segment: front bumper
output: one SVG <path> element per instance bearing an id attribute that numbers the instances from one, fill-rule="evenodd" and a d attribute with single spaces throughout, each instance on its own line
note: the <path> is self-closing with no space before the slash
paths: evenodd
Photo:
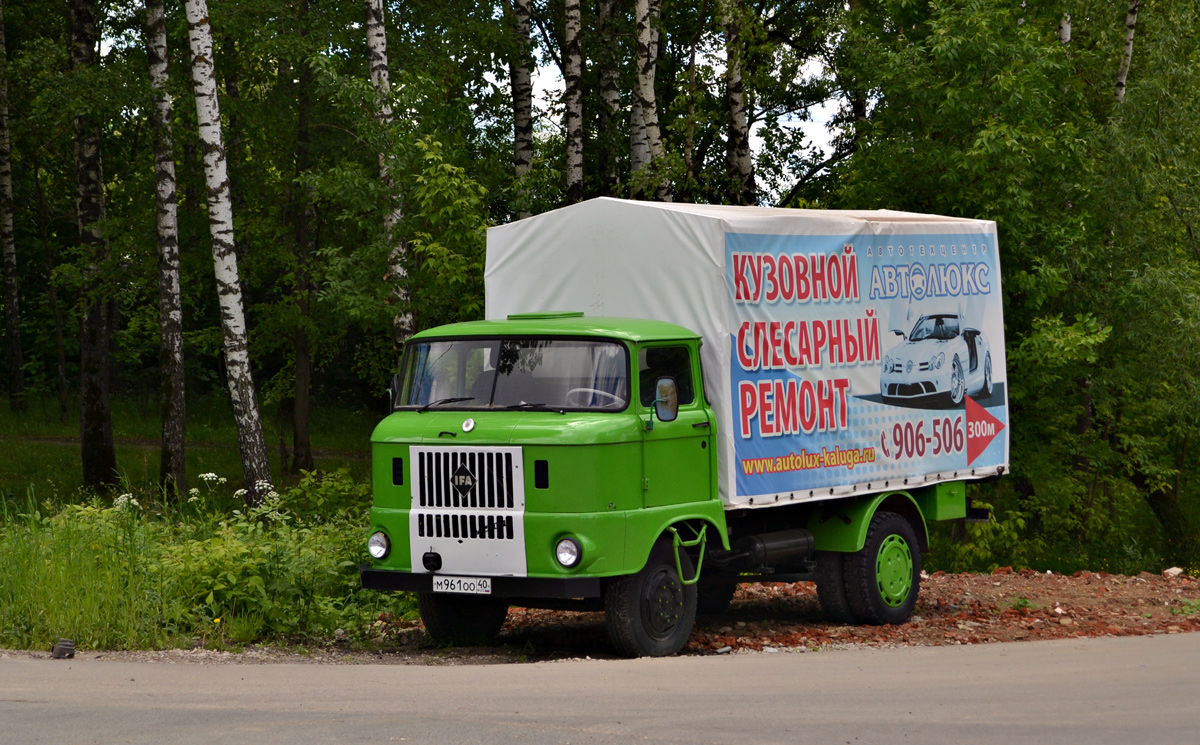
<path id="1" fill-rule="evenodd" d="M 881 377 L 881 395 L 887 398 L 917 398 L 947 393 L 949 389 L 949 375 L 938 371 L 915 371 L 911 373 L 884 373 Z"/>
<path id="2" fill-rule="evenodd" d="M 506 598 L 551 598 L 566 599 L 602 597 L 603 589 L 601 579 L 597 577 L 546 578 L 534 577 L 499 577 L 492 577 L 492 596 Z M 405 591 L 423 593 L 432 593 L 433 574 L 417 574 L 401 571 L 374 569 L 367 565 L 360 565 L 360 575 L 363 588 L 384 591 Z"/>

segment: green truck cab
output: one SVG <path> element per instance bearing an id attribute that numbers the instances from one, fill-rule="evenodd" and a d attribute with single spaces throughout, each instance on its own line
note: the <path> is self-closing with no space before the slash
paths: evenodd
<path id="1" fill-rule="evenodd" d="M 374 495 L 370 548 L 375 561 L 361 570 L 365 588 L 418 592 L 420 612 L 430 634 L 440 642 L 486 643 L 498 633 L 509 605 L 604 610 L 614 647 L 631 656 L 672 654 L 685 645 L 697 610 L 719 611 L 729 602 L 737 581 L 818 579 L 823 605 L 833 618 L 880 623 L 904 621 L 911 612 L 920 580 L 920 549 L 926 545 L 924 514 L 943 519 L 964 517 L 966 505 L 961 482 L 916 492 L 896 491 L 855 500 L 728 514 L 717 495 L 716 418 L 705 395 L 697 333 L 667 322 L 547 313 L 439 327 L 412 337 L 392 392 L 395 411 L 378 425 L 372 437 Z"/>

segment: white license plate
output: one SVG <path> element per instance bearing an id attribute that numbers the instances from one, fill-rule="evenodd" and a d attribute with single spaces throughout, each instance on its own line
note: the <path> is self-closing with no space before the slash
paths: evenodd
<path id="1" fill-rule="evenodd" d="M 490 595 L 492 591 L 491 578 L 483 577 L 464 577 L 434 576 L 433 581 L 433 592 L 447 593 L 474 594 Z"/>

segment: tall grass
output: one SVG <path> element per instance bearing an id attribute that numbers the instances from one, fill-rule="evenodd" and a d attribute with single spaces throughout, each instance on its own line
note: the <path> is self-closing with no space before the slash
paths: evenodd
<path id="1" fill-rule="evenodd" d="M 5 514 L 0 534 L 0 640 L 1 645 L 23 647 L 47 647 L 60 636 L 72 637 L 80 647 L 115 649 L 170 646 L 181 642 L 185 632 L 180 628 L 181 600 L 162 574 L 153 570 L 164 532 L 161 524 L 143 520 L 131 510 L 104 509 L 97 504 L 68 507 L 54 515 L 45 515 L 31 503 L 21 515 Z"/>
<path id="2" fill-rule="evenodd" d="M 158 648 L 204 644 L 208 646 L 331 636 L 336 628 L 363 633 L 382 610 L 411 614 L 412 601 L 406 597 L 361 590 L 356 565 L 365 560 L 364 541 L 369 488 L 340 471 L 325 475 L 309 474 L 293 487 L 274 492 L 262 507 L 247 509 L 239 502 L 211 492 L 177 507 L 153 506 L 153 494 L 122 494 L 111 504 L 94 498 L 83 504 L 36 503 L 30 493 L 21 508 L 0 505 L 0 647 L 49 648 L 58 637 L 72 637 L 79 648 L 104 649 Z"/>

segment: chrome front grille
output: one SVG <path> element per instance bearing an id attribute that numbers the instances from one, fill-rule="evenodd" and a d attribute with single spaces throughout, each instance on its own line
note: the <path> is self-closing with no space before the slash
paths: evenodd
<path id="1" fill-rule="evenodd" d="M 524 536 L 524 482 L 521 447 L 412 446 L 410 450 L 409 478 L 412 485 L 409 531 L 412 572 L 424 572 L 424 553 L 437 552 L 441 558 L 440 574 L 483 576 L 524 576 L 526 572 Z"/>
<path id="2" fill-rule="evenodd" d="M 441 513 L 418 513 L 416 515 L 418 537 L 429 537 L 463 539 L 502 540 L 514 540 L 514 521 L 512 515 L 476 515 Z"/>
<path id="3" fill-rule="evenodd" d="M 513 453 L 480 449 L 449 448 L 415 448 L 417 464 L 416 484 L 418 504 L 423 507 L 486 508 L 512 509 L 514 505 Z M 468 485 L 463 484 L 461 475 L 464 471 L 470 475 L 472 483 Z"/>

